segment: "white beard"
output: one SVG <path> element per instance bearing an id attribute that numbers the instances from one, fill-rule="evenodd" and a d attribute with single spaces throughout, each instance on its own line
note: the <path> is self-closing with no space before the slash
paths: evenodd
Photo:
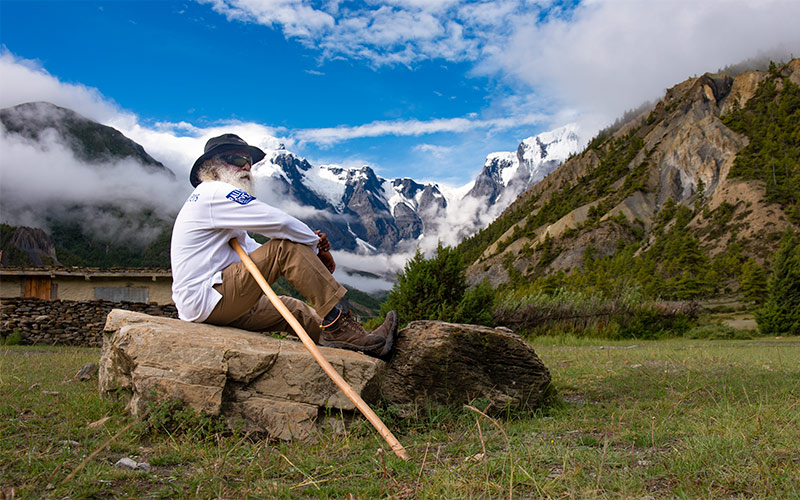
<path id="1" fill-rule="evenodd" d="M 217 174 L 218 180 L 232 185 L 248 193 L 252 193 L 253 187 L 252 178 L 250 172 L 238 169 L 235 170 L 231 169 L 218 169 Z"/>

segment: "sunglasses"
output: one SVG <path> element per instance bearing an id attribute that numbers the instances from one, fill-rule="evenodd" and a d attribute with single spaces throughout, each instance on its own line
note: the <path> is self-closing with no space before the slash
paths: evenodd
<path id="1" fill-rule="evenodd" d="M 240 168 L 244 167 L 246 165 L 252 165 L 252 160 L 251 156 L 243 154 L 230 154 L 228 155 L 221 155 L 220 159 L 226 163 Z"/>

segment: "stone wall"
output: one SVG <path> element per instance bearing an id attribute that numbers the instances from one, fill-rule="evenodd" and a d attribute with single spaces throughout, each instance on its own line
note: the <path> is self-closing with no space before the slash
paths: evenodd
<path id="1" fill-rule="evenodd" d="M 57 300 L 51 301 L 33 298 L 15 298 L 0 299 L 0 335 L 7 336 L 19 328 L 23 344 L 59 344 L 102 347 L 102 334 L 108 313 L 115 308 L 144 313 L 153 316 L 177 318 L 177 312 L 174 305 L 162 305 L 127 302 L 113 302 L 97 300 L 85 301 Z"/>

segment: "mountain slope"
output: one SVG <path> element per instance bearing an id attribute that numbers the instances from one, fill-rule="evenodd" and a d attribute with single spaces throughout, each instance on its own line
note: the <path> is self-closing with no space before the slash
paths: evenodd
<path id="1" fill-rule="evenodd" d="M 750 257 L 763 264 L 784 229 L 797 230 L 797 195 L 780 200 L 769 196 L 767 186 L 773 181 L 761 175 L 743 176 L 737 173 L 738 154 L 753 142 L 741 127 L 738 132 L 727 125 L 737 110 L 748 109 L 759 100 L 771 101 L 789 117 L 778 135 L 788 137 L 778 149 L 794 158 L 800 146 L 797 142 L 800 132 L 800 96 L 796 87 L 800 80 L 800 59 L 768 72 L 749 71 L 733 77 L 725 74 L 708 74 L 685 81 L 668 90 L 663 100 L 614 130 L 603 131 L 583 151 L 517 199 L 495 222 L 458 246 L 472 264 L 468 273 L 471 284 L 487 279 L 495 285 L 503 283 L 521 284 L 545 277 L 582 269 L 628 249 L 633 255 L 653 258 L 651 273 L 659 273 L 666 282 L 695 279 L 672 265 L 665 256 L 660 262 L 654 253 L 698 254 L 699 263 L 710 266 L 723 256 L 733 255 L 738 264 Z M 786 168 L 785 174 L 774 177 L 785 190 L 798 185 L 799 166 L 789 160 L 779 164 Z M 680 295 L 673 286 L 664 295 Z M 775 87 L 776 91 L 764 92 L 764 87 Z M 768 157 L 782 157 L 775 150 Z M 667 245 L 683 245 L 682 250 Z"/>
<path id="2" fill-rule="evenodd" d="M 161 163 L 149 155 L 142 146 L 126 137 L 116 129 L 98 123 L 86 118 L 71 110 L 45 102 L 30 102 L 7 108 L 0 109 L 0 122 L 5 127 L 6 133 L 16 134 L 35 142 L 42 142 L 49 131 L 54 132 L 58 138 L 66 143 L 79 159 L 85 162 L 99 165 L 117 160 L 133 159 L 150 171 L 162 173 L 174 179 L 174 174 Z"/>
<path id="3" fill-rule="evenodd" d="M 115 129 L 90 120 L 71 110 L 43 102 L 32 102 L 0 110 L 0 120 L 4 152 L 0 205 L 4 223 L 45 229 L 52 239 L 58 259 L 53 254 L 43 259 L 33 258 L 33 264 L 60 262 L 67 265 L 110 267 L 119 266 L 167 267 L 168 261 L 169 232 L 175 215 L 167 209 L 176 203 L 175 174 L 148 154 L 144 148 Z M 12 246 L 27 251 L 31 238 L 17 239 Z"/>

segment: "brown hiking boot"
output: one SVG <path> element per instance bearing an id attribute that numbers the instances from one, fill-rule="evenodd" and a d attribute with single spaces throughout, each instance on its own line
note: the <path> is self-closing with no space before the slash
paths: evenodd
<path id="1" fill-rule="evenodd" d="M 394 340 L 397 330 L 398 323 L 396 311 L 392 310 L 386 316 L 382 324 L 380 325 L 370 333 L 374 335 L 379 335 L 385 338 L 385 343 L 380 353 L 377 354 L 378 357 L 382 358 L 388 355 L 391 351 L 394 344 Z"/>
<path id="2" fill-rule="evenodd" d="M 342 311 L 337 319 L 328 326 L 323 326 L 319 342 L 321 346 L 340 348 L 362 352 L 374 356 L 378 355 L 382 352 L 387 340 L 382 336 L 366 332 L 356 320 L 352 316 L 349 311 Z"/>

